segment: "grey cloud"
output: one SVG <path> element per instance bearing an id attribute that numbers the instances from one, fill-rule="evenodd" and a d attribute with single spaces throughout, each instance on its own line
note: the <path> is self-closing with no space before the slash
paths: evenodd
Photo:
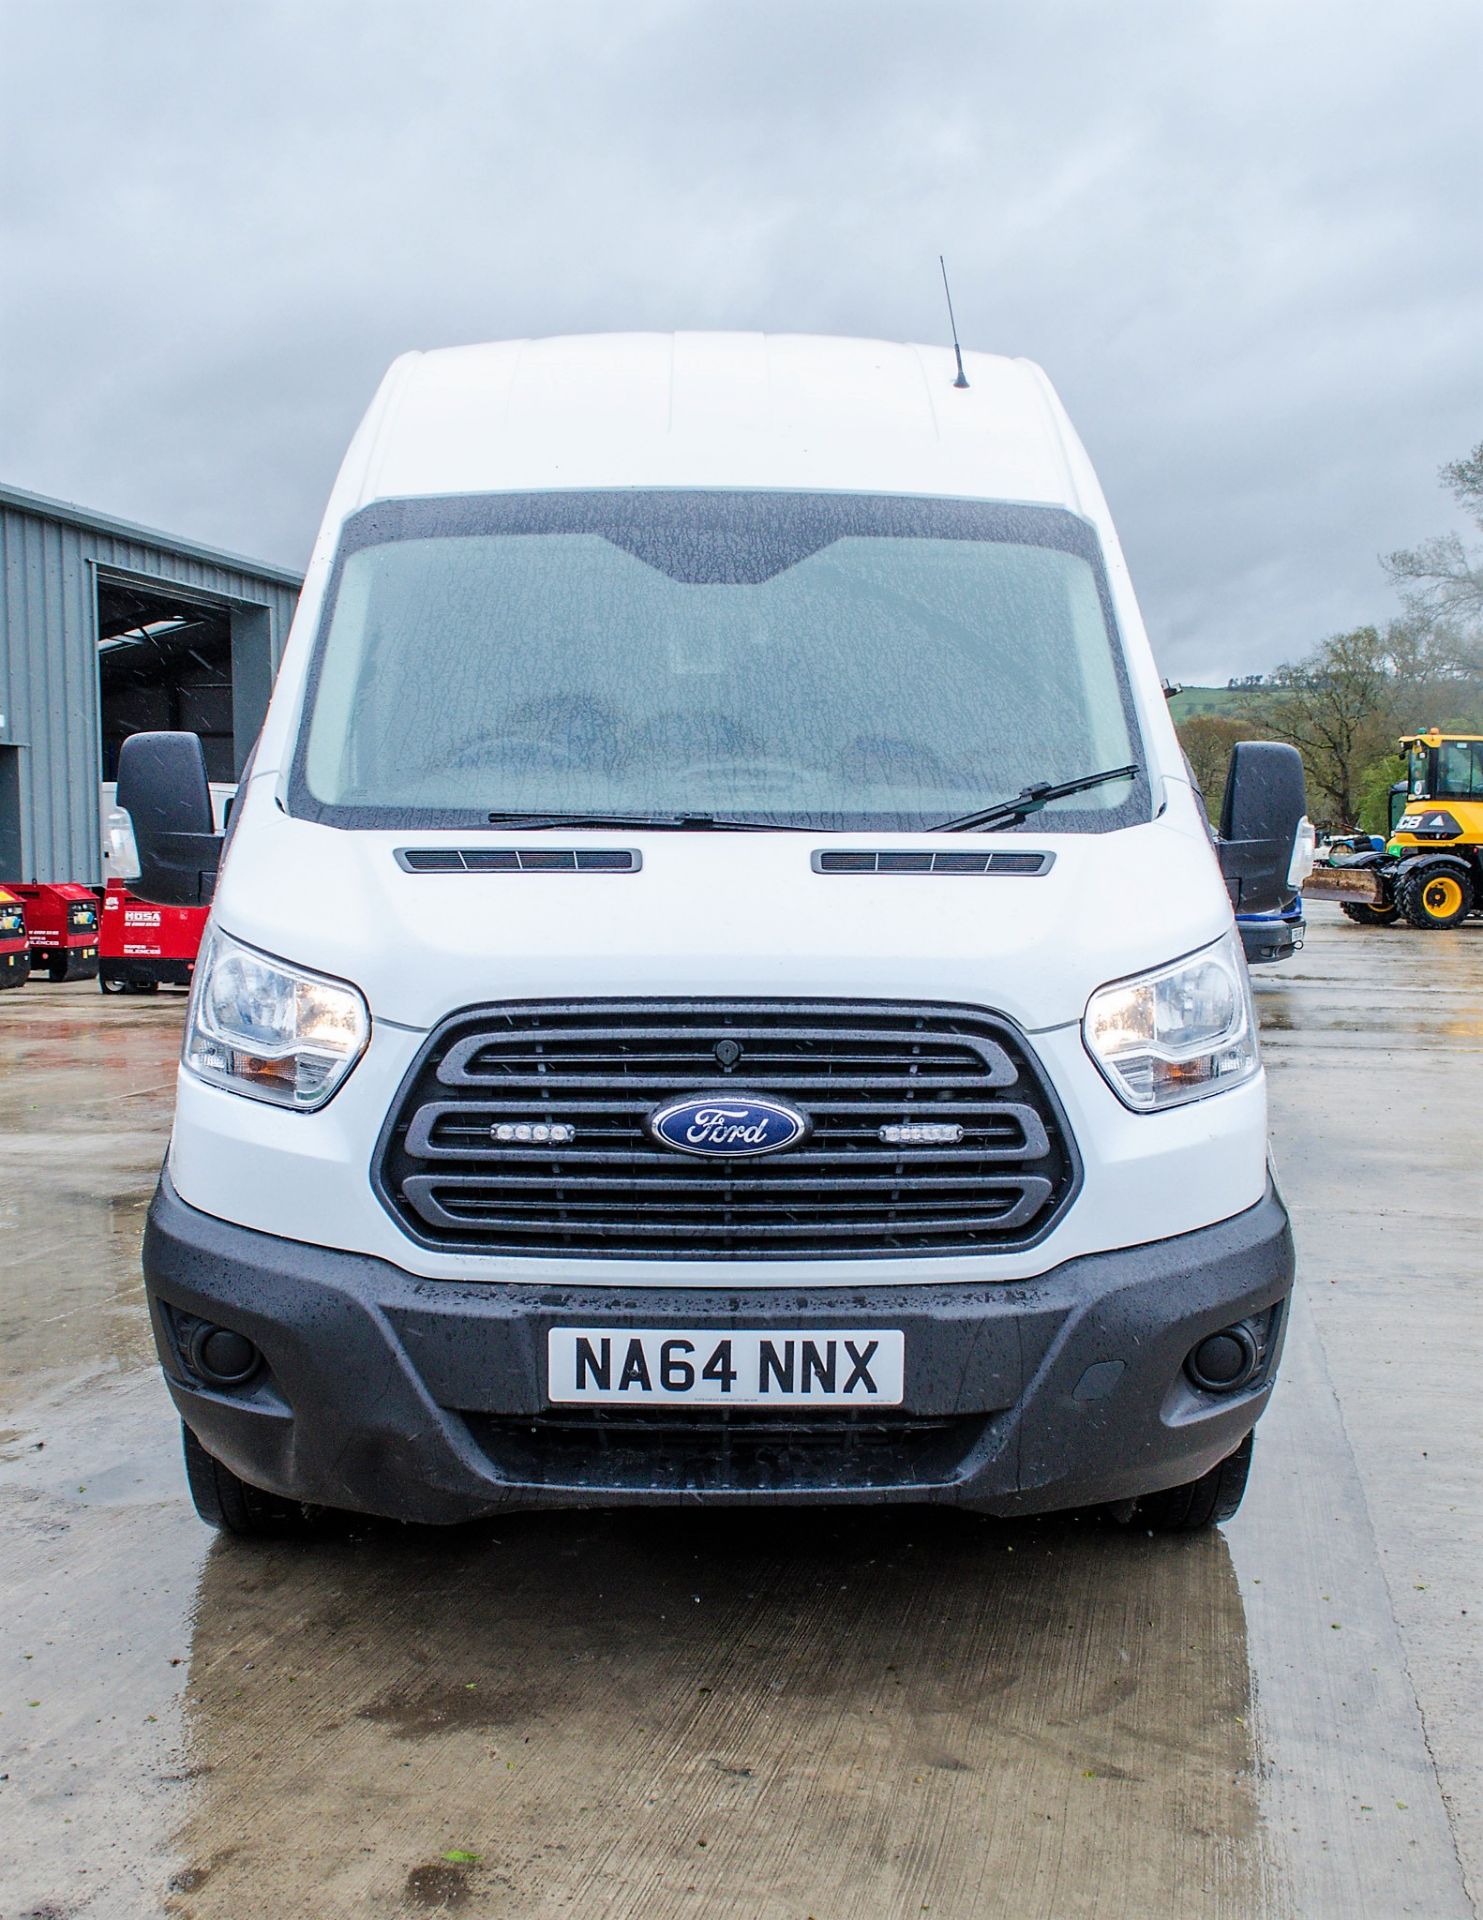
<path id="1" fill-rule="evenodd" d="M 939 338 L 944 324 L 934 256 L 948 252 L 965 339 L 1043 361 L 1085 435 L 1115 507 L 1165 670 L 1192 679 L 1266 667 L 1332 629 L 1394 609 L 1374 556 L 1450 523 L 1434 469 L 1480 437 L 1476 85 L 1483 19 L 1470 0 L 1382 9 L 1129 0 L 1120 5 L 871 4 L 871 0 L 577 0 L 560 8 L 464 0 L 55 1 L 44 9 L 12 0 L 3 11 L 4 477 L 288 563 L 302 561 L 339 454 L 385 363 L 407 345 L 610 327 L 748 326 Z"/>

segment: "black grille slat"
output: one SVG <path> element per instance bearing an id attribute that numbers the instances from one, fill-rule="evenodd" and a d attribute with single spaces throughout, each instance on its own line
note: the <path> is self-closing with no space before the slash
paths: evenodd
<path id="1" fill-rule="evenodd" d="M 735 1198 L 741 1202 L 754 1195 L 771 1201 L 780 1195 L 817 1193 L 878 1198 L 902 1192 L 963 1192 L 962 1174 L 925 1174 L 916 1170 L 870 1172 L 862 1177 L 813 1176 L 805 1169 L 791 1176 L 748 1175 L 735 1183 Z M 586 1191 L 641 1196 L 665 1193 L 709 1203 L 731 1191 L 706 1174 L 641 1174 L 618 1178 L 606 1171 L 580 1172 L 538 1170 L 522 1165 L 520 1172 L 521 1190 L 550 1189 L 580 1197 Z M 409 1176 L 409 1180 L 427 1180 L 445 1186 L 436 1174 Z M 474 1176 L 457 1176 L 467 1181 Z"/>
<path id="2" fill-rule="evenodd" d="M 405 1230 L 434 1247 L 549 1257 L 800 1259 L 986 1251 L 1025 1244 L 1047 1232 L 1074 1190 L 1079 1168 L 1063 1115 L 1025 1041 L 1005 1022 L 970 1008 L 864 1002 L 643 1001 L 575 1004 L 532 1002 L 469 1011 L 446 1022 L 424 1049 L 383 1135 L 374 1176 L 383 1199 Z M 658 1144 L 645 1129 L 648 1113 L 676 1096 L 768 1094 L 797 1104 L 813 1124 L 805 1140 L 777 1154 L 728 1160 L 686 1156 Z M 882 1126 L 925 1121 L 958 1124 L 962 1139 L 914 1147 L 881 1140 Z M 492 1129 L 510 1123 L 564 1123 L 575 1131 L 568 1142 L 498 1142 Z M 717 1062 L 722 1038 L 741 1046 L 730 1075 Z"/>
<path id="3" fill-rule="evenodd" d="M 483 1196 L 489 1196 L 489 1212 L 516 1218 L 536 1212 L 543 1223 L 557 1201 L 576 1227 L 600 1223 L 592 1216 L 616 1217 L 621 1225 L 639 1230 L 638 1222 L 657 1215 L 660 1225 L 680 1214 L 744 1207 L 751 1222 L 756 1226 L 797 1225 L 804 1230 L 851 1230 L 868 1213 L 878 1224 L 883 1218 L 946 1217 L 958 1210 L 984 1211 L 985 1203 L 1001 1193 L 1009 1204 L 991 1217 L 999 1218 L 1025 1212 L 1048 1198 L 1049 1182 L 1033 1176 L 1011 1182 L 984 1183 L 975 1195 L 950 1199 L 939 1194 L 925 1200 L 867 1195 L 858 1199 L 830 1198 L 830 1222 L 819 1220 L 820 1208 L 803 1206 L 772 1194 L 761 1198 L 738 1192 L 711 1193 L 680 1199 L 646 1198 L 636 1189 L 614 1184 L 621 1203 L 582 1195 L 565 1199 L 550 1194 L 510 1196 L 508 1185 L 492 1177 L 415 1175 L 404 1181 L 404 1192 L 417 1210 L 436 1225 L 440 1216 L 454 1216 L 459 1205 L 485 1211 Z M 729 1230 L 724 1222 L 692 1222 L 697 1231 Z M 900 1181 L 896 1190 L 912 1193 L 910 1182 Z"/>
<path id="4" fill-rule="evenodd" d="M 803 1073 L 788 1076 L 788 1086 L 799 1095 L 816 1091 L 836 1093 L 900 1090 L 903 1084 L 900 1074 L 848 1075 L 814 1075 Z M 698 1061 L 682 1072 L 643 1072 L 643 1084 L 657 1093 L 691 1089 L 696 1083 L 697 1072 L 704 1072 Z M 612 1085 L 614 1075 L 610 1073 L 548 1074 L 565 1089 L 607 1088 Z M 940 1076 L 913 1075 L 906 1083 L 913 1092 L 937 1090 L 949 1091 L 963 1087 L 968 1075 Z M 479 1085 L 517 1086 L 527 1080 L 536 1091 L 546 1074 L 523 1072 L 518 1080 L 493 1082 L 481 1076 Z M 760 1090 L 751 1085 L 759 1076 L 752 1072 L 746 1085 L 747 1090 Z M 561 1063 L 552 1060 L 547 1068 L 557 1068 Z M 716 1078 L 716 1070 L 712 1062 L 710 1078 Z M 737 1081 L 737 1091 L 743 1091 L 743 1083 Z"/>
<path id="5" fill-rule="evenodd" d="M 755 1027 L 743 1021 L 708 1019 L 703 1009 L 695 1017 L 704 1030 L 682 1054 L 674 1054 L 674 1029 L 601 1025 L 579 1027 L 557 1024 L 541 1036 L 541 1049 L 525 1053 L 528 1075 L 564 1071 L 563 1045 L 609 1042 L 607 1078 L 651 1063 L 639 1047 L 652 1041 L 669 1042 L 672 1053 L 711 1081 L 719 1077 L 712 1050 L 719 1034 L 741 1043 L 748 1077 L 777 1074 L 789 1080 L 810 1063 L 811 1049 L 826 1067 L 835 1064 L 832 1049 L 816 1027 L 790 1034 L 786 1026 Z M 485 1033 L 466 1036 L 449 1047 L 438 1069 L 438 1080 L 448 1085 L 501 1084 L 506 1035 Z M 1016 1069 L 1005 1050 L 988 1037 L 975 1048 L 949 1042 L 954 1078 L 971 1075 L 982 1085 L 997 1087 L 1014 1084 Z M 919 1074 L 931 1036 L 903 1033 L 883 1043 L 881 1036 L 842 1027 L 830 1038 L 853 1046 L 874 1040 L 880 1048 L 881 1069 L 909 1077 Z M 791 1041 L 771 1068 L 766 1060 L 768 1042 Z M 509 1040 L 529 1047 L 529 1033 L 511 1034 Z M 761 1061 L 753 1067 L 753 1047 L 760 1049 Z"/>

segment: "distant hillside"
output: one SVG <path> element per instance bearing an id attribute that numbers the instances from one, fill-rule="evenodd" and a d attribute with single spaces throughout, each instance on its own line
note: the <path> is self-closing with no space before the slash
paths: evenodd
<path id="1" fill-rule="evenodd" d="M 1259 712 L 1272 695 L 1273 690 L 1261 687 L 1215 687 L 1187 686 L 1169 702 L 1170 712 L 1177 725 L 1201 714 L 1209 714 L 1231 718 Z"/>

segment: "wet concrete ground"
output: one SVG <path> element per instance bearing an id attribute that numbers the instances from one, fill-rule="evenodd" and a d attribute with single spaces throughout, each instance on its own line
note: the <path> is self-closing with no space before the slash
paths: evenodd
<path id="1" fill-rule="evenodd" d="M 897 1920 L 897 1916 L 1463 1916 L 1483 1885 L 1483 1783 L 1478 1756 L 1483 1324 L 1478 1305 L 1483 922 L 1443 935 L 1354 928 L 1319 906 L 1306 952 L 1260 978 L 1279 1168 L 1299 1229 L 1303 1287 L 1245 1507 L 1223 1533 L 1167 1542 L 1070 1519 L 1002 1525 L 939 1513 L 534 1515 L 449 1535 L 376 1527 L 310 1551 L 215 1541 L 184 1496 L 172 1410 L 154 1370 L 136 1265 L 142 1218 L 168 1128 L 181 997 L 106 999 L 89 986 L 32 985 L 0 1002 L 0 1920 L 177 1916 L 697 1916 L 707 1920 Z"/>

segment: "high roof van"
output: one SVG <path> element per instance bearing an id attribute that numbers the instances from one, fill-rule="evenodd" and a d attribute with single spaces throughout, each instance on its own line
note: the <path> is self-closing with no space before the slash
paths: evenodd
<path id="1" fill-rule="evenodd" d="M 1181 754 L 1114 528 L 1089 462 L 1046 376 L 1030 362 L 947 350 L 854 339 L 684 334 L 545 339 L 407 354 L 390 368 L 336 479 L 268 714 L 223 845 L 192 735 L 140 735 L 125 745 L 117 788 L 137 894 L 178 903 L 215 898 L 190 1001 L 173 1133 L 144 1243 L 149 1306 L 199 1512 L 226 1530 L 304 1529 L 327 1508 L 449 1524 L 524 1506 L 931 1501 L 1002 1515 L 1097 1505 L 1150 1531 L 1205 1526 L 1235 1510 L 1280 1355 L 1294 1254 L 1270 1166 L 1259 1038 L 1232 906 L 1264 912 L 1292 898 L 1310 845 L 1296 755 L 1263 742 L 1238 746 L 1216 835 Z"/>

